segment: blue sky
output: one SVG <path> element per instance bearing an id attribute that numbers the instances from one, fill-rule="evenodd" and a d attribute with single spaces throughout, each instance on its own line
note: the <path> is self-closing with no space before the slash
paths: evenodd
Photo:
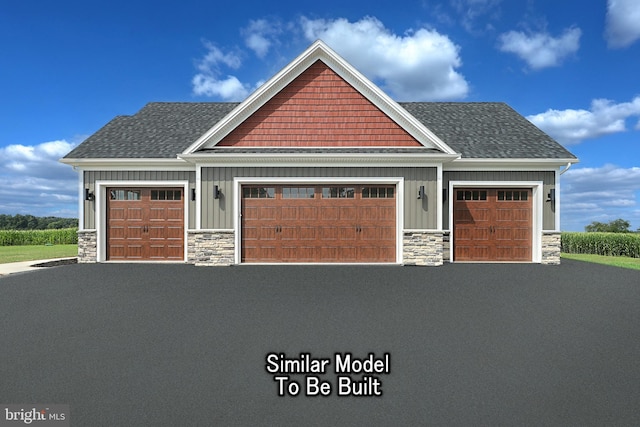
<path id="1" fill-rule="evenodd" d="M 58 159 L 117 115 L 130 115 L 152 101 L 240 101 L 320 37 L 397 101 L 505 101 L 577 155 L 581 160 L 562 176 L 562 230 L 581 230 L 592 221 L 629 220 L 634 230 L 640 228 L 640 4 L 637 0 L 559 1 L 456 0 L 387 2 L 305 1 L 220 3 L 188 0 L 177 2 L 121 0 L 98 2 L 21 0 L 0 5 L 0 213 L 77 217 L 77 178 L 73 168 L 57 163 Z"/>

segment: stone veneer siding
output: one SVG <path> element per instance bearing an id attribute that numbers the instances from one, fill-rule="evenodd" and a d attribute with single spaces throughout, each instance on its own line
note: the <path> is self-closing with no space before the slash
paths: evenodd
<path id="1" fill-rule="evenodd" d="M 235 235 L 233 231 L 194 230 L 188 232 L 188 262 L 200 266 L 224 266 L 233 265 L 235 260 Z"/>
<path id="2" fill-rule="evenodd" d="M 541 263 L 548 265 L 556 265 L 560 264 L 561 240 L 561 234 L 557 232 L 543 232 L 542 237 L 542 256 Z"/>
<path id="3" fill-rule="evenodd" d="M 440 232 L 409 231 L 403 233 L 403 265 L 429 266 L 439 266 L 443 264 L 443 234 Z"/>
<path id="4" fill-rule="evenodd" d="M 97 262 L 97 234 L 96 230 L 80 230 L 77 232 L 78 238 L 78 263 L 93 263 Z"/>

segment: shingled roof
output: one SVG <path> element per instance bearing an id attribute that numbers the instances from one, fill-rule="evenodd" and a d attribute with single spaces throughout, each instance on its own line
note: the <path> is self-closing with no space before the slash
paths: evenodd
<path id="1" fill-rule="evenodd" d="M 510 107 L 503 103 L 423 102 L 399 103 L 404 108 L 455 151 L 461 153 L 462 158 L 531 159 L 575 159 L 572 154 Z M 149 103 L 133 116 L 118 116 L 65 156 L 65 159 L 109 159 L 176 158 L 177 154 L 182 152 L 238 105 L 238 103 Z"/>

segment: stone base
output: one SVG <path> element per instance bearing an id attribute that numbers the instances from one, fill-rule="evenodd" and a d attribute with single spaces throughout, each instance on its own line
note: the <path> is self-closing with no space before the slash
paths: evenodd
<path id="1" fill-rule="evenodd" d="M 412 232 L 404 232 L 403 237 L 403 265 L 429 266 L 438 266 L 443 265 L 443 234 L 439 232 L 410 231 Z"/>
<path id="2" fill-rule="evenodd" d="M 80 230 L 77 232 L 78 238 L 78 263 L 97 263 L 97 234 L 96 230 Z"/>
<path id="3" fill-rule="evenodd" d="M 226 266 L 233 265 L 235 261 L 235 235 L 233 231 L 194 230 L 188 232 L 188 262 L 197 266 Z"/>
<path id="4" fill-rule="evenodd" d="M 559 265 L 561 261 L 560 259 L 561 247 L 561 234 L 554 232 L 543 232 L 542 237 L 542 256 L 541 263 L 548 265 Z"/>

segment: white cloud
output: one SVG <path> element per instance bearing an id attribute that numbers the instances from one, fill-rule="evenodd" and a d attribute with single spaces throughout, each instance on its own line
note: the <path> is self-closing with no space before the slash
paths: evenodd
<path id="1" fill-rule="evenodd" d="M 269 21 L 265 19 L 260 19 L 258 20 L 251 20 L 248 26 L 241 31 L 245 39 L 245 43 L 259 58 L 263 58 L 266 56 L 273 44 L 278 43 L 277 36 L 282 33 L 281 25 L 276 21 Z"/>
<path id="2" fill-rule="evenodd" d="M 546 32 L 531 34 L 526 34 L 522 32 L 511 31 L 503 34 L 499 37 L 499 48 L 501 51 L 515 54 L 527 63 L 530 68 L 536 70 L 560 65 L 564 59 L 578 51 L 580 44 L 581 30 L 578 28 L 571 28 L 564 31 L 562 35 L 558 37 L 553 37 Z"/>
<path id="3" fill-rule="evenodd" d="M 592 101 L 590 110 L 579 109 L 555 110 L 550 108 L 546 112 L 526 117 L 530 121 L 561 143 L 568 144 L 575 144 L 589 138 L 596 138 L 601 136 L 626 131 L 626 120 L 631 117 L 640 117 L 640 95 L 631 101 L 617 104 L 610 100 L 604 99 L 597 99 Z"/>
<path id="4" fill-rule="evenodd" d="M 0 188 L 0 213 L 12 214 L 16 213 L 38 215 L 77 216 L 77 191 L 78 185 L 77 175 L 71 167 L 57 162 L 60 158 L 70 151 L 76 144 L 62 140 L 58 140 L 31 146 L 19 144 L 15 144 L 0 148 L 0 180 L 3 184 Z"/>
<path id="5" fill-rule="evenodd" d="M 607 4 L 606 27 L 606 37 L 609 47 L 614 48 L 622 48 L 630 45 L 640 38 L 640 2 L 637 0 L 608 0 Z"/>
<path id="6" fill-rule="evenodd" d="M 640 192 L 640 167 L 623 168 L 608 164 L 601 167 L 593 168 L 573 168 L 561 177 L 562 205 L 562 215 L 563 229 L 581 231 L 589 224 L 594 221 L 606 222 L 620 218 L 630 221 L 634 230 L 640 227 L 640 212 L 638 208 L 638 196 Z"/>
<path id="7" fill-rule="evenodd" d="M 205 46 L 209 52 L 197 63 L 196 67 L 199 72 L 192 78 L 193 94 L 201 96 L 219 97 L 228 101 L 234 101 L 243 100 L 249 93 L 249 86 L 240 82 L 238 78 L 232 75 L 222 78 L 222 65 L 235 70 L 240 68 L 242 64 L 241 55 L 231 52 L 224 53 L 220 48 L 209 42 L 205 42 Z"/>
<path id="8" fill-rule="evenodd" d="M 490 21 L 496 20 L 500 13 L 498 7 L 502 0 L 451 0 L 451 4 L 460 17 L 462 26 L 470 33 L 476 33 L 494 29 Z M 487 19 L 483 29 L 481 24 L 477 23 L 483 18 Z"/>
<path id="9" fill-rule="evenodd" d="M 343 18 L 332 20 L 302 18 L 301 23 L 304 35 L 309 42 L 320 38 L 335 50 L 357 69 L 371 79 L 380 81 L 383 88 L 393 94 L 396 99 L 404 101 L 461 99 L 467 95 L 469 88 L 464 76 L 456 70 L 462 64 L 459 54 L 459 48 L 448 37 L 433 30 L 422 28 L 415 31 L 409 30 L 402 36 L 392 33 L 375 17 L 366 17 L 356 22 L 350 22 Z"/>

